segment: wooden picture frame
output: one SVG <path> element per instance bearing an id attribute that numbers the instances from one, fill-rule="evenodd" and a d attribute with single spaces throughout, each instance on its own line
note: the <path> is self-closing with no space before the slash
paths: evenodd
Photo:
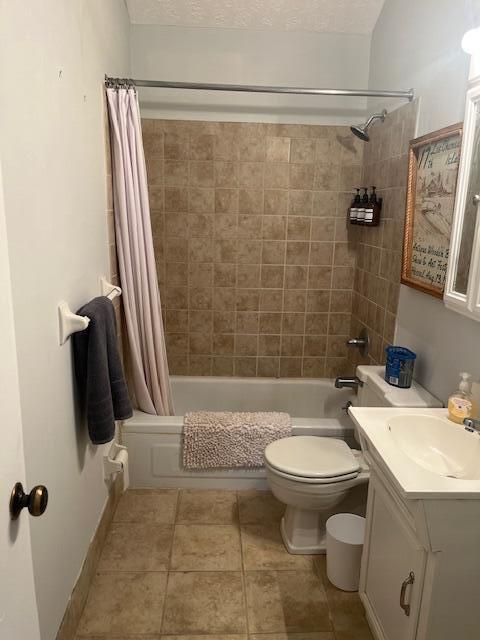
<path id="1" fill-rule="evenodd" d="M 410 141 L 408 159 L 408 174 L 401 282 L 406 285 L 439 298 L 443 297 L 454 208 L 463 130 L 463 123 L 459 123 Z"/>

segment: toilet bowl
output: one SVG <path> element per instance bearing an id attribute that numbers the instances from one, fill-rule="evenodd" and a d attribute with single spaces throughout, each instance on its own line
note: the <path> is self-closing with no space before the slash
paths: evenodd
<path id="1" fill-rule="evenodd" d="M 287 550 L 294 554 L 313 554 L 326 553 L 326 520 L 332 515 L 341 512 L 365 515 L 369 471 L 361 451 L 350 449 L 344 441 L 320 436 L 295 436 L 275 441 L 265 448 L 265 464 L 268 483 L 273 494 L 287 506 L 281 525 L 281 534 Z M 430 407 L 441 406 L 440 402 L 414 381 L 408 390 L 390 386 L 384 379 L 385 367 L 360 365 L 355 372 L 360 383 L 354 404 L 360 406 L 387 407 Z"/>
<path id="2" fill-rule="evenodd" d="M 265 465 L 269 486 L 276 498 L 287 506 L 281 522 L 281 533 L 283 541 L 288 551 L 293 554 L 315 554 L 324 553 L 326 548 L 326 520 L 339 510 L 362 514 L 365 508 L 367 486 L 369 474 L 361 453 L 350 449 L 345 442 L 332 438 L 309 436 L 294 436 L 275 441 L 265 448 Z"/>

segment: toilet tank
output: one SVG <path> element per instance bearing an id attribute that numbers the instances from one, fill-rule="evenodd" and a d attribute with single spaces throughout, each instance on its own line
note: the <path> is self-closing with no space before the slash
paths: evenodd
<path id="1" fill-rule="evenodd" d="M 359 379 L 363 382 L 363 386 L 359 386 L 357 398 L 355 404 L 359 406 L 372 407 L 395 407 L 430 408 L 443 406 L 441 402 L 415 381 L 412 382 L 412 386 L 408 389 L 404 389 L 392 386 L 384 380 L 385 366 L 373 366 L 361 365 L 357 367 L 356 374 Z"/>

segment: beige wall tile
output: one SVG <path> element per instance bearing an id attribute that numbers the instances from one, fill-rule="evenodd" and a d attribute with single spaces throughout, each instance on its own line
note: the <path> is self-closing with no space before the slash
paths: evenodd
<path id="1" fill-rule="evenodd" d="M 265 189 L 289 189 L 289 165 L 280 163 L 266 163 L 264 173 L 264 185 Z"/>
<path id="2" fill-rule="evenodd" d="M 315 159 L 316 145 L 316 141 L 313 139 L 304 138 L 306 139 L 291 139 L 290 160 L 291 163 L 314 163 Z"/>
<path id="3" fill-rule="evenodd" d="M 196 160 L 213 160 L 214 154 L 214 135 L 202 134 L 201 135 L 190 136 L 189 158 Z"/>
<path id="4" fill-rule="evenodd" d="M 259 357 L 257 361 L 257 375 L 261 377 L 278 377 L 279 373 L 280 359 L 276 357 Z"/>
<path id="5" fill-rule="evenodd" d="M 213 213 L 215 210 L 215 194 L 214 189 L 191 187 L 188 191 L 188 211 L 191 213 Z M 184 190 L 180 190 L 184 194 L 187 192 Z"/>
<path id="6" fill-rule="evenodd" d="M 189 184 L 194 187 L 213 187 L 215 182 L 214 177 L 214 166 L 213 162 L 201 161 L 190 161 L 189 166 Z"/>
<path id="7" fill-rule="evenodd" d="M 346 366 L 344 355 L 325 355 L 329 336 L 347 336 L 353 301 L 352 291 L 357 281 L 364 299 L 373 302 L 362 315 L 383 341 L 388 309 L 388 333 L 391 337 L 398 296 L 397 276 L 401 258 L 398 247 L 405 196 L 402 157 L 405 125 L 397 122 L 388 139 L 392 155 L 385 169 L 377 162 L 386 183 L 378 190 L 390 205 L 391 217 L 376 230 L 370 230 L 368 246 L 357 232 L 352 234 L 345 221 L 352 190 L 361 178 L 363 148 L 346 127 L 144 120 L 143 124 L 150 193 L 152 226 L 171 368 L 177 372 L 204 375 L 318 376 Z M 373 163 L 369 175 L 374 178 Z M 388 199 L 385 190 L 392 191 Z"/>
<path id="8" fill-rule="evenodd" d="M 262 264 L 261 269 L 261 288 L 283 288 L 285 268 L 283 265 L 268 265 Z"/>
<path id="9" fill-rule="evenodd" d="M 288 162 L 290 155 L 290 139 L 283 137 L 266 137 L 266 162 Z"/>
<path id="10" fill-rule="evenodd" d="M 266 215 L 283 215 L 287 213 L 287 210 L 289 198 L 289 192 L 283 189 L 271 189 L 265 186 L 264 197 L 264 211 Z"/>
<path id="11" fill-rule="evenodd" d="M 238 180 L 239 186 L 251 189 L 258 189 L 263 187 L 264 175 L 264 164 L 260 162 L 239 162 L 239 176 Z"/>
<path id="12" fill-rule="evenodd" d="M 264 192 L 260 189 L 246 189 L 244 188 L 239 190 L 239 213 L 245 214 L 262 215 L 264 208 Z"/>

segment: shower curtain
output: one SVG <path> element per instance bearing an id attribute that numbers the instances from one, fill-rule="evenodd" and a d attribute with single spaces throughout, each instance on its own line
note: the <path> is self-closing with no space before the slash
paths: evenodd
<path id="1" fill-rule="evenodd" d="M 151 414 L 173 415 L 173 405 L 169 377 L 151 226 L 146 171 L 137 95 L 133 88 L 107 88 L 107 94 L 111 134 L 112 162 L 116 241 L 127 333 L 130 364 L 136 401 L 141 410 Z"/>

